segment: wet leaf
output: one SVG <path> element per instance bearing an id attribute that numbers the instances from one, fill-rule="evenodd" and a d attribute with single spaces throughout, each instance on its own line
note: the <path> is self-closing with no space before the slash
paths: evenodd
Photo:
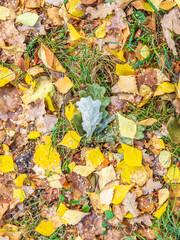
<path id="1" fill-rule="evenodd" d="M 78 146 L 81 139 L 81 135 L 80 137 L 75 131 L 69 131 L 65 136 L 61 142 L 59 143 L 62 145 L 72 149 L 76 149 Z"/>

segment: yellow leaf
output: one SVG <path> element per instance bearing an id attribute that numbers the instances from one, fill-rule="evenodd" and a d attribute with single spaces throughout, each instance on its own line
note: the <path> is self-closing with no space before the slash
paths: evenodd
<path id="1" fill-rule="evenodd" d="M 40 224 L 39 224 L 35 230 L 37 230 L 35 231 L 43 235 L 44 236 L 49 236 L 57 229 L 54 229 L 53 224 L 51 221 L 48 221 L 42 220 Z"/>
<path id="2" fill-rule="evenodd" d="M 26 196 L 23 190 L 19 189 L 14 189 L 13 192 L 13 199 L 17 199 L 18 198 L 20 202 L 23 202 L 26 198 Z"/>
<path id="3" fill-rule="evenodd" d="M 81 36 L 78 32 L 73 26 L 72 24 L 68 24 L 68 27 L 70 35 L 70 39 L 73 41 L 75 41 L 81 38 Z"/>
<path id="4" fill-rule="evenodd" d="M 104 23 L 97 28 L 95 32 L 96 37 L 99 38 L 103 39 L 104 38 L 106 34 L 105 30 L 106 26 L 106 22 Z"/>
<path id="5" fill-rule="evenodd" d="M 74 172 L 84 177 L 86 177 L 90 175 L 90 174 L 96 169 L 89 166 L 76 165 L 73 170 L 73 172 Z"/>
<path id="6" fill-rule="evenodd" d="M 121 178 L 122 182 L 126 183 L 124 182 L 126 182 L 130 184 L 131 182 L 131 177 L 135 171 L 141 169 L 141 167 L 138 167 L 128 166 L 124 160 L 122 161 L 117 165 L 116 170 L 118 170 L 116 171 L 121 170 Z"/>
<path id="7" fill-rule="evenodd" d="M 62 203 L 60 203 L 60 205 L 57 211 L 59 216 L 60 217 L 62 217 L 65 213 L 67 209 L 68 211 L 68 208 Z"/>
<path id="8" fill-rule="evenodd" d="M 68 106 L 65 107 L 65 114 L 68 120 L 71 121 L 73 118 L 74 114 L 77 114 L 79 112 L 77 108 L 71 103 L 73 102 L 70 102 Z"/>
<path id="9" fill-rule="evenodd" d="M 73 83 L 71 81 L 68 77 L 63 77 L 65 78 L 60 78 L 59 80 L 55 82 L 55 86 L 56 86 L 58 91 L 63 94 L 65 94 L 73 87 Z"/>
<path id="10" fill-rule="evenodd" d="M 116 57 L 120 60 L 124 62 L 126 62 L 126 59 L 124 57 L 124 52 L 121 50 L 114 50 L 108 49 L 106 50 L 110 51 L 111 54 Z"/>
<path id="11" fill-rule="evenodd" d="M 176 91 L 176 88 L 174 84 L 167 82 L 162 82 L 164 83 L 160 84 L 154 94 L 154 96 L 157 96 L 162 95 L 166 93 L 171 93 Z"/>
<path id="12" fill-rule="evenodd" d="M 125 163 L 129 166 L 138 167 L 142 166 L 142 152 L 136 148 L 130 146 L 125 144 L 122 144 L 122 148 L 124 152 L 124 159 Z"/>
<path id="13" fill-rule="evenodd" d="M 9 146 L 7 144 L 3 144 L 2 147 L 3 151 L 5 152 L 9 152 Z"/>
<path id="14" fill-rule="evenodd" d="M 50 97 L 48 93 L 45 98 L 47 104 L 50 111 L 55 111 L 55 109 L 53 105 L 51 97 Z"/>
<path id="15" fill-rule="evenodd" d="M 74 131 L 69 131 L 65 136 L 61 142 L 60 144 L 67 147 L 72 149 L 76 149 L 77 148 L 79 143 L 81 139 L 81 136 Z"/>
<path id="16" fill-rule="evenodd" d="M 34 157 L 35 161 L 35 163 L 41 167 L 46 170 L 53 171 L 59 173 L 61 173 L 60 160 L 60 158 L 58 152 L 54 149 L 53 148 L 51 142 L 50 142 L 46 144 L 39 144 L 36 149 Z M 49 140 L 48 138 L 45 139 Z"/>
<path id="17" fill-rule="evenodd" d="M 19 83 L 21 84 L 18 84 L 19 89 L 23 91 L 27 91 L 29 88 L 27 84 Z"/>
<path id="18" fill-rule="evenodd" d="M 40 133 L 36 131 L 31 131 L 28 136 L 28 139 L 38 139 L 36 138 L 40 137 Z"/>
<path id="19" fill-rule="evenodd" d="M 86 213 L 75 210 L 67 210 L 62 217 L 62 219 L 64 219 L 67 223 L 71 225 L 75 225 L 82 220 L 82 218 L 89 214 L 90 213 Z"/>
<path id="20" fill-rule="evenodd" d="M 14 181 L 14 183 L 17 185 L 15 186 L 22 187 L 23 185 L 24 180 L 28 177 L 27 176 L 26 174 L 22 174 L 18 176 Z"/>
<path id="21" fill-rule="evenodd" d="M 144 120 L 143 120 L 136 123 L 138 125 L 151 126 L 156 122 L 157 122 L 157 120 L 153 118 L 149 118 Z"/>
<path id="22" fill-rule="evenodd" d="M 151 2 L 157 9 L 158 11 L 159 9 L 159 7 L 161 3 L 163 0 L 151 0 Z"/>
<path id="23" fill-rule="evenodd" d="M 175 1 L 179 8 L 180 8 L 180 0 L 175 0 Z"/>
<path id="24" fill-rule="evenodd" d="M 120 64 L 116 64 L 116 73 L 119 75 L 127 76 L 130 75 L 135 75 L 135 71 L 134 70 L 129 64 L 125 64 L 121 65 Z"/>
<path id="25" fill-rule="evenodd" d="M 69 162 L 68 166 L 71 172 L 72 172 L 76 165 L 76 163 L 74 161 L 70 163 Z"/>
<path id="26" fill-rule="evenodd" d="M 178 167 L 174 165 L 172 165 L 168 170 L 166 176 L 164 176 L 164 180 L 168 183 L 180 183 L 180 171 Z"/>
<path id="27" fill-rule="evenodd" d="M 120 92 L 129 93 L 139 94 L 137 86 L 136 77 L 134 75 L 124 76 L 120 75 L 122 76 L 119 76 L 118 86 L 120 91 Z"/>
<path id="28" fill-rule="evenodd" d="M 180 98 L 180 79 L 179 77 L 179 82 L 177 88 L 177 97 Z"/>
<path id="29" fill-rule="evenodd" d="M 171 163 L 171 153 L 165 150 L 164 150 L 160 152 L 159 157 L 159 161 L 162 167 L 163 166 L 165 168 L 166 168 L 170 167 Z"/>
<path id="30" fill-rule="evenodd" d="M 5 173 L 9 172 L 14 171 L 14 165 L 13 158 L 10 156 L 4 155 L 0 155 L 0 170 Z"/>
<path id="31" fill-rule="evenodd" d="M 143 58 L 144 59 L 148 57 L 149 57 L 150 52 L 149 48 L 145 45 L 141 48 L 140 53 Z"/>
<path id="32" fill-rule="evenodd" d="M 2 87 L 8 83 L 14 80 L 15 78 L 15 73 L 9 69 L 5 67 L 2 67 L 0 64 L 0 87 Z"/>
<path id="33" fill-rule="evenodd" d="M 136 123 L 133 121 L 129 119 L 124 117 L 118 113 L 117 116 L 118 114 L 119 129 L 121 136 L 124 137 L 133 139 L 135 136 L 137 129 Z"/>
<path id="34" fill-rule="evenodd" d="M 116 204 L 120 204 L 125 197 L 126 195 L 132 187 L 134 185 L 115 185 L 114 188 L 114 194 L 113 198 L 112 203 Z"/>
<path id="35" fill-rule="evenodd" d="M 0 6 L 0 20 L 6 20 L 6 19 L 10 14 L 10 10 L 7 8 L 3 6 Z"/>
<path id="36" fill-rule="evenodd" d="M 92 166 L 93 168 L 97 168 L 97 166 L 99 166 L 104 160 L 104 159 L 103 155 L 98 147 L 94 148 L 96 149 L 88 150 L 86 153 L 86 163 L 88 166 Z"/>
<path id="37" fill-rule="evenodd" d="M 168 204 L 168 200 L 167 202 L 163 204 L 161 208 L 159 209 L 153 214 L 156 218 L 160 218 L 165 211 L 167 207 Z"/>
<path id="38" fill-rule="evenodd" d="M 180 5 L 180 0 L 171 1 L 172 0 L 167 0 L 163 1 L 160 5 L 160 8 L 167 11 L 171 9 L 176 5 L 176 1 L 178 2 L 179 1 L 179 7 Z"/>
<path id="39" fill-rule="evenodd" d="M 76 239 L 75 237 L 75 240 L 83 240 L 79 235 Z"/>
<path id="40" fill-rule="evenodd" d="M 58 189 L 62 188 L 62 186 L 59 180 L 60 180 L 61 176 L 58 174 L 53 174 L 53 175 L 47 178 L 51 187 L 54 188 L 60 188 Z"/>
<path id="41" fill-rule="evenodd" d="M 82 9 L 83 10 L 78 10 L 78 6 L 81 6 L 81 0 L 70 0 L 69 3 L 69 10 L 68 8 L 69 13 L 76 17 L 82 17 L 84 14 L 84 10 Z"/>
<path id="42" fill-rule="evenodd" d="M 125 216 L 125 218 L 134 218 L 134 217 L 129 211 Z"/>
<path id="43" fill-rule="evenodd" d="M 35 81 L 29 73 L 27 73 L 25 77 L 25 81 L 28 85 L 32 85 L 33 89 L 35 88 L 36 81 L 35 83 Z"/>
<path id="44" fill-rule="evenodd" d="M 103 213 L 107 210 L 110 210 L 110 206 L 106 204 L 102 204 L 100 201 L 100 195 L 98 195 L 98 194 L 94 192 L 95 193 L 90 193 L 88 194 L 91 201 L 91 203 L 93 207 L 94 210 L 98 213 Z"/>

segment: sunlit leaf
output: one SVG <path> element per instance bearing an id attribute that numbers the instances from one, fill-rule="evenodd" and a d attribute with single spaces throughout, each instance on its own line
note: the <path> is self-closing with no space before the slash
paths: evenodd
<path id="1" fill-rule="evenodd" d="M 166 93 L 171 93 L 176 91 L 176 88 L 174 84 L 167 82 L 162 82 L 164 83 L 160 84 L 154 94 L 154 96 L 157 96 L 162 95 Z"/>
<path id="2" fill-rule="evenodd" d="M 76 149 L 78 146 L 81 139 L 81 136 L 74 131 L 69 131 L 65 136 L 61 142 L 60 144 L 67 147 L 72 149 Z"/>
<path id="3" fill-rule="evenodd" d="M 140 167 L 142 164 L 142 152 L 138 149 L 125 144 L 122 144 L 122 148 L 124 152 L 124 160 L 127 165 L 136 167 Z"/>
<path id="4" fill-rule="evenodd" d="M 66 211 L 67 210 L 69 209 L 62 203 L 60 203 L 60 204 L 57 211 L 60 218 L 61 217 L 62 217 Z"/>
<path id="5" fill-rule="evenodd" d="M 55 82 L 55 85 L 57 89 L 60 93 L 66 94 L 73 86 L 73 84 L 69 78 L 67 77 L 63 77 L 65 78 L 60 78 L 59 80 Z"/>
<path id="6" fill-rule="evenodd" d="M 81 10 L 80 11 L 78 7 L 81 3 L 81 1 L 79 0 L 69 0 L 69 10 L 68 8 L 69 13 L 76 17 L 82 17 L 84 15 L 84 11 L 83 9 Z"/>
<path id="7" fill-rule="evenodd" d="M 74 27 L 72 24 L 68 24 L 68 27 L 70 35 L 70 39 L 73 41 L 75 41 L 81 39 L 81 36 L 78 32 Z"/>
<path id="8" fill-rule="evenodd" d="M 36 131 L 32 131 L 28 134 L 28 138 L 31 139 L 38 139 L 36 138 L 40 137 L 40 133 Z"/>
<path id="9" fill-rule="evenodd" d="M 99 166 L 104 160 L 104 159 L 103 155 L 98 147 L 94 148 L 96 149 L 88 150 L 86 153 L 86 161 L 87 165 L 94 167 L 92 168 L 97 168 L 97 166 Z"/>
<path id="10" fill-rule="evenodd" d="M 130 75 L 134 75 L 135 73 L 134 69 L 128 64 L 124 64 L 120 65 L 121 64 L 116 64 L 116 73 L 119 75 L 127 76 Z"/>
<path id="11" fill-rule="evenodd" d="M 132 187 L 134 185 L 115 185 L 114 188 L 114 194 L 113 198 L 112 203 L 116 204 L 120 204 L 125 197 L 126 195 Z"/>
<path id="12" fill-rule="evenodd" d="M 28 177 L 27 176 L 26 174 L 22 174 L 18 176 L 14 181 L 14 183 L 17 185 L 15 186 L 22 187 L 23 185 L 24 180 Z"/>
<path id="13" fill-rule="evenodd" d="M 57 229 L 54 229 L 52 221 L 50 221 L 42 220 L 35 230 L 37 230 L 35 231 L 43 235 L 44 236 L 49 236 Z"/>
<path id="14" fill-rule="evenodd" d="M 13 198 L 15 199 L 19 199 L 19 201 L 20 203 L 24 201 L 26 198 L 26 196 L 23 190 L 21 189 L 14 189 L 13 192 Z"/>
<path id="15" fill-rule="evenodd" d="M 168 200 L 166 203 L 165 202 L 161 208 L 160 206 L 160 210 L 159 208 L 153 215 L 157 218 L 160 218 L 162 215 L 166 210 L 168 204 Z"/>
<path id="16" fill-rule="evenodd" d="M 11 70 L 7 68 L 0 65 L 0 87 L 2 87 L 8 83 L 14 80 L 15 78 L 15 73 Z"/>
<path id="17" fill-rule="evenodd" d="M 7 173 L 13 171 L 14 171 L 14 165 L 13 158 L 10 156 L 4 155 L 0 155 L 0 170 L 5 173 Z"/>

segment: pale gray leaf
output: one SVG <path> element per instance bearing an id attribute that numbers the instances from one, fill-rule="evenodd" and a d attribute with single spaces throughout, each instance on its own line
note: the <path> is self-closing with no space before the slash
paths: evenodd
<path id="1" fill-rule="evenodd" d="M 127 194 L 123 201 L 122 202 L 124 206 L 124 209 L 128 211 L 135 217 L 139 216 L 138 215 L 137 208 L 138 203 L 137 205 L 136 198 L 137 198 L 136 193 L 132 192 L 134 193 L 127 193 Z"/>
<path id="2" fill-rule="evenodd" d="M 94 131 L 97 126 L 101 121 L 102 117 L 102 112 L 98 112 L 100 111 L 101 101 L 99 100 L 95 100 L 94 102 L 91 96 L 89 96 L 85 98 L 81 98 L 79 102 L 76 103 L 78 107 L 78 110 L 81 112 L 83 121 L 82 124 L 84 131 L 86 131 L 87 135 L 87 138 L 90 138 L 92 135 Z"/>
<path id="3" fill-rule="evenodd" d="M 153 179 L 149 179 L 146 185 L 146 187 L 145 185 L 142 189 L 142 191 L 144 195 L 151 194 L 152 191 L 153 193 L 153 190 L 156 190 L 161 188 L 162 186 L 162 184 L 158 181 L 153 181 Z"/>

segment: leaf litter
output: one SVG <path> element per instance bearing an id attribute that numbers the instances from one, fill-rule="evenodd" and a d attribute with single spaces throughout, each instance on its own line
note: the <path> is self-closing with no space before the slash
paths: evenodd
<path id="1" fill-rule="evenodd" d="M 179 1 L 116 1 L 111 2 L 75 0 L 63 1 L 40 0 L 14 1 L 7 0 L 0 3 L 0 143 L 0 238 L 5 240 L 50 238 L 83 240 L 102 239 L 122 239 L 126 238 L 137 239 L 133 233 L 134 231 L 148 239 L 156 239 L 164 232 L 154 224 L 166 215 L 166 210 L 171 209 L 175 219 L 178 215 L 179 203 L 179 196 L 180 170 L 178 158 L 180 124 L 179 119 L 180 86 L 179 77 Z M 84 67 L 77 59 L 87 60 L 81 46 L 89 52 L 101 54 L 104 62 L 88 55 L 88 62 L 93 58 L 94 64 L 89 75 L 85 72 L 91 65 Z M 174 108 L 174 112 L 166 117 L 157 114 L 166 107 Z M 152 101 L 156 106 L 156 114 L 150 114 Z M 163 44 L 163 49 L 168 49 L 163 55 L 160 49 Z M 168 133 L 164 134 L 161 130 L 166 128 Z M 146 36 L 156 35 L 155 39 Z M 155 28 L 157 23 L 162 29 Z"/>

